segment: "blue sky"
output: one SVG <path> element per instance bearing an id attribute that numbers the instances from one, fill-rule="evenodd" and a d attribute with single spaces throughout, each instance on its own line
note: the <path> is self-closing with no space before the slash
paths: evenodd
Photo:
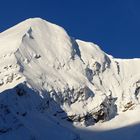
<path id="1" fill-rule="evenodd" d="M 1 32 L 10 27 L 28 18 L 33 17 L 40 17 L 57 24 L 65 28 L 70 35 L 80 39 L 97 43 L 104 51 L 116 57 L 129 58 L 140 57 L 140 0 L 2 0 L 0 6 L 0 30 Z"/>

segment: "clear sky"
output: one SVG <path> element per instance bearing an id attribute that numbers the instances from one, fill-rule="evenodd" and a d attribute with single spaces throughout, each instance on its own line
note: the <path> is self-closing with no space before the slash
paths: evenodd
<path id="1" fill-rule="evenodd" d="M 57 24 L 65 28 L 70 35 L 76 38 L 78 38 L 86 41 L 90 41 L 96 43 L 106 52 L 116 57 L 129 58 L 140 57 L 140 0 L 0 0 L 0 32 L 1 32 L 10 27 L 28 18 L 33 17 L 40 17 L 49 21 Z"/>

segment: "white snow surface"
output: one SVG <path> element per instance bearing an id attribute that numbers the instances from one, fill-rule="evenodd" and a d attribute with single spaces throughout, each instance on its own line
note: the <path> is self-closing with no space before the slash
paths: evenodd
<path id="1" fill-rule="evenodd" d="M 123 139 L 130 140 L 134 139 L 139 140 L 140 136 L 139 132 L 140 128 L 140 117 L 140 108 L 139 104 L 140 98 L 140 59 L 117 59 L 107 54 L 101 50 L 99 46 L 93 43 L 77 40 L 69 36 L 63 28 L 39 18 L 31 18 L 24 21 L 0 34 L 0 106 L 0 140 L 48 140 L 46 139 L 57 140 L 59 139 L 64 140 L 113 140 Z"/>

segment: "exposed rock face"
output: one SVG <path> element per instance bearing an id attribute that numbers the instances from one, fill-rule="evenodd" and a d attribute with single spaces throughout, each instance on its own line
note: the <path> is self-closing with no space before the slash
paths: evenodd
<path id="1" fill-rule="evenodd" d="M 80 115 L 76 115 L 68 116 L 67 120 L 70 121 L 75 122 L 82 123 L 86 126 L 93 125 L 95 123 L 99 122 L 99 121 L 103 122 L 109 120 L 114 117 L 115 117 L 116 114 L 114 113 L 117 113 L 117 106 L 115 104 L 115 100 L 117 99 L 115 99 L 110 96 L 108 97 L 106 97 L 104 101 L 101 103 L 99 107 L 94 109 L 90 111 L 85 114 L 82 115 L 78 114 Z"/>

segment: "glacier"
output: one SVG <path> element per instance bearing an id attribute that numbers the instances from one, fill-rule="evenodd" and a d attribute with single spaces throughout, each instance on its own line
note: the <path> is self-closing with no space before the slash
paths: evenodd
<path id="1" fill-rule="evenodd" d="M 99 46 L 93 43 L 79 40 L 69 36 L 65 30 L 61 27 L 39 18 L 32 18 L 24 21 L 5 31 L 0 34 L 0 106 L 0 140 L 44 140 L 48 139 L 55 140 L 59 139 L 64 140 L 90 140 L 95 139 L 99 140 L 124 139 L 139 139 L 140 137 L 138 131 L 140 127 L 139 125 L 140 121 L 139 117 L 140 113 L 140 79 L 139 75 L 140 67 L 140 59 L 123 59 L 115 58 L 101 50 Z"/>

